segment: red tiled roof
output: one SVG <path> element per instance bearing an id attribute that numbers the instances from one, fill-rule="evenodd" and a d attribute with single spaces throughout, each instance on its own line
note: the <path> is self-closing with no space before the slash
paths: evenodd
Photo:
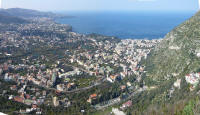
<path id="1" fill-rule="evenodd" d="M 125 103 L 123 104 L 129 107 L 132 106 L 132 101 L 126 101 L 128 102 Z"/>
<path id="2" fill-rule="evenodd" d="M 90 95 L 90 98 L 96 98 L 97 96 L 97 94 L 94 94 Z"/>
<path id="3" fill-rule="evenodd" d="M 14 96 L 14 101 L 18 102 L 23 103 L 24 99 L 24 98 L 16 96 L 15 98 Z"/>

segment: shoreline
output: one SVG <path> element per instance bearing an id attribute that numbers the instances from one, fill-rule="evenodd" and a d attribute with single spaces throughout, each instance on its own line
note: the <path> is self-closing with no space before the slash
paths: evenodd
<path id="1" fill-rule="evenodd" d="M 53 22 L 59 24 L 63 24 L 71 27 L 71 32 L 72 32 L 83 35 L 89 36 L 90 35 L 94 35 L 92 34 L 96 35 L 108 37 L 112 37 L 122 40 L 157 40 L 164 39 L 166 35 L 164 37 L 156 38 L 122 38 L 115 36 L 111 36 L 97 33 L 81 33 L 73 30 L 73 26 L 69 24 L 58 22 L 60 21 L 56 21 L 56 19 L 52 19 Z M 59 19 L 63 19 L 61 18 L 56 18 Z"/>
<path id="2" fill-rule="evenodd" d="M 55 23 L 62 24 L 66 25 L 71 26 L 72 29 L 71 32 L 75 32 L 75 33 L 84 35 L 88 36 L 93 34 L 101 36 L 109 37 L 113 37 L 121 40 L 130 40 L 128 39 L 133 40 L 155 40 L 164 39 L 165 37 L 167 35 L 164 35 L 164 37 L 154 38 L 146 38 L 148 37 L 142 38 L 129 38 L 131 37 L 127 38 L 122 38 L 115 36 L 111 35 L 107 35 L 96 33 L 89 33 L 91 32 L 87 33 L 81 33 L 77 31 L 75 31 L 73 30 L 73 26 L 71 24 L 63 23 L 62 23 L 58 21 L 55 20 L 57 19 L 53 19 L 54 24 Z M 57 18 L 60 19 L 64 19 L 62 18 Z"/>
<path id="3" fill-rule="evenodd" d="M 155 39 L 161 39 L 165 37 L 167 33 L 169 33 L 172 29 L 180 24 L 188 18 L 190 17 L 190 14 L 184 14 L 178 13 L 180 14 L 174 17 L 174 13 L 163 14 L 153 15 L 150 14 L 138 15 L 138 13 L 121 13 L 117 14 L 117 12 L 113 14 L 114 13 L 95 13 L 79 12 L 75 13 L 71 12 L 65 13 L 64 12 L 60 14 L 64 14 L 76 17 L 77 18 L 58 18 L 54 20 L 56 22 L 60 24 L 67 24 L 72 26 L 73 28 L 73 32 L 86 35 L 95 34 L 106 36 L 116 37 L 122 40 L 125 39 L 141 39 L 146 40 L 146 39 L 150 40 Z M 147 17 L 147 16 L 151 18 L 149 20 Z M 178 21 L 171 21 L 175 19 Z M 156 20 L 162 20 L 158 22 Z M 125 20 L 126 16 L 128 19 Z M 169 24 L 164 24 L 167 22 Z M 152 18 L 153 21 L 150 20 Z M 160 23 L 159 25 L 157 24 Z"/>

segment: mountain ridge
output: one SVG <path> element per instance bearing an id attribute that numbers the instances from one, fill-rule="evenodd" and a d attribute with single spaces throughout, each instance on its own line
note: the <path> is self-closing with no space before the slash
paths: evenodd
<path id="1" fill-rule="evenodd" d="M 200 25 L 199 27 L 200 21 L 200 12 L 197 12 L 195 15 L 188 20 L 178 26 L 168 33 L 161 43 L 155 47 L 155 48 L 150 54 L 144 64 L 146 67 L 147 75 L 155 80 L 159 80 L 157 79 L 164 80 L 169 79 L 173 77 L 180 76 L 182 76 L 187 73 L 192 72 L 198 71 L 200 66 L 199 59 L 198 55 L 196 54 L 200 52 L 200 45 L 198 44 L 200 41 Z"/>
<path id="2" fill-rule="evenodd" d="M 24 19 L 18 17 L 12 16 L 7 15 L 3 14 L 0 13 L 0 23 L 6 24 L 15 23 L 17 24 L 28 23 L 28 21 Z"/>
<path id="3" fill-rule="evenodd" d="M 57 18 L 70 17 L 65 15 L 60 14 L 56 14 L 52 12 L 43 12 L 35 10 L 30 9 L 14 8 L 10 8 L 8 9 L 0 9 L 0 14 L 9 15 L 9 16 L 13 16 L 21 18 L 29 18 L 42 17 L 46 17 L 54 19 L 55 18 Z"/>

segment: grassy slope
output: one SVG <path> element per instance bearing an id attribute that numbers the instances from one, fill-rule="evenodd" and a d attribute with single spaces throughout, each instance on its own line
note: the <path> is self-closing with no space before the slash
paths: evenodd
<path id="1" fill-rule="evenodd" d="M 197 52 L 200 52 L 200 11 L 191 18 L 171 31 L 164 39 L 151 53 L 148 57 L 143 63 L 146 67 L 147 72 L 144 78 L 146 85 L 150 85 L 149 86 L 157 84 L 157 88 L 153 90 L 144 92 L 138 96 L 133 99 L 134 106 L 126 111 L 131 111 L 131 114 L 142 115 L 161 115 L 159 114 L 167 115 L 171 114 L 182 115 L 187 115 L 193 114 L 187 112 L 199 113 L 200 109 L 196 109 L 200 107 L 199 101 L 195 99 L 199 100 L 199 96 L 196 92 L 200 91 L 200 85 L 192 92 L 189 91 L 189 85 L 185 82 L 184 77 L 187 74 L 193 72 L 200 72 L 200 59 L 196 55 Z M 181 89 L 176 88 L 174 92 L 170 98 L 169 95 L 170 89 L 173 85 L 173 84 L 178 78 L 182 79 L 181 85 Z M 195 100 L 195 101 L 196 105 L 190 104 L 191 100 Z M 172 46 L 180 48 L 176 50 L 171 48 Z"/>
<path id="2" fill-rule="evenodd" d="M 171 77 L 173 72 L 174 73 L 179 74 L 179 76 L 183 76 L 188 73 L 195 71 L 198 71 L 200 67 L 200 59 L 196 55 L 196 51 L 200 50 L 200 12 L 197 13 L 197 14 L 190 19 L 185 22 L 170 32 L 158 46 L 152 51 L 147 60 L 145 63 L 147 71 L 148 71 L 147 75 L 157 81 L 158 80 L 166 80 L 166 79 Z M 181 48 L 179 50 L 171 49 L 169 48 L 172 46 Z"/>

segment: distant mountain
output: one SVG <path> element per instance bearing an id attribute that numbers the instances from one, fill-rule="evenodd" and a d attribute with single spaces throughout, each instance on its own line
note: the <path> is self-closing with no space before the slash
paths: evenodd
<path id="1" fill-rule="evenodd" d="M 6 14 L 1 14 L 0 12 L 0 23 L 8 24 L 11 23 L 19 23 L 17 24 L 27 23 L 28 21 L 18 17 L 11 16 Z"/>
<path id="2" fill-rule="evenodd" d="M 160 81 L 169 79 L 173 77 L 183 77 L 187 74 L 193 72 L 200 72 L 200 57 L 198 57 L 200 54 L 200 12 L 197 13 L 197 14 L 179 26 L 174 29 L 169 33 L 168 33 L 164 39 L 151 53 L 148 57 L 147 61 L 144 63 L 146 64 L 148 73 L 147 74 L 148 77 L 153 78 L 154 81 Z"/>
<path id="3" fill-rule="evenodd" d="M 25 18 L 40 17 L 44 17 L 55 18 L 66 17 L 65 15 L 55 14 L 51 12 L 42 12 L 34 10 L 27 9 L 15 8 L 12 8 L 8 9 L 2 9 L 0 10 L 0 14 L 8 15 L 13 16 L 19 17 L 21 18 Z"/>
<path id="4" fill-rule="evenodd" d="M 70 17 L 68 16 L 57 14 L 55 14 L 51 12 L 42 12 L 34 10 L 27 9 L 15 8 L 11 8 L 9 9 L 0 9 L 0 23 L 27 23 L 28 21 L 26 19 L 38 17 L 40 18 L 43 17 L 51 18 L 52 19 L 57 18 Z"/>

